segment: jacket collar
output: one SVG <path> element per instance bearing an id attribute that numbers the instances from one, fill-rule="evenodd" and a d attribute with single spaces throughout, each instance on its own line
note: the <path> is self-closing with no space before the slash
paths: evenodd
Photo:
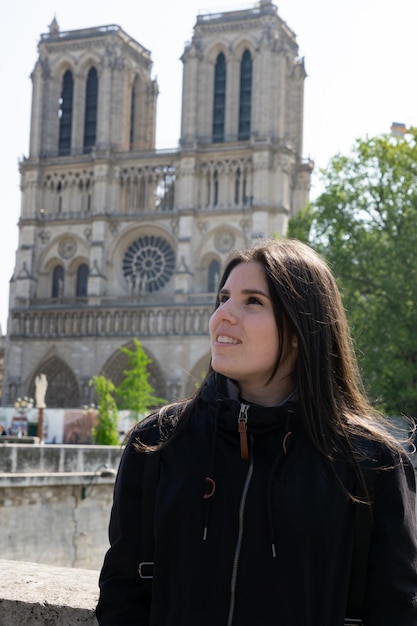
<path id="1" fill-rule="evenodd" d="M 247 428 L 248 432 L 257 433 L 264 433 L 274 430 L 285 428 L 284 422 L 288 422 L 288 417 L 295 413 L 296 406 L 292 396 L 279 405 L 274 407 L 266 407 L 247 402 L 239 396 L 239 389 L 236 383 L 232 380 L 220 374 L 213 372 L 204 385 L 201 394 L 202 399 L 212 405 L 216 405 L 216 410 L 218 425 L 222 429 L 235 431 L 237 421 L 242 405 L 248 405 L 247 415 L 248 419 L 247 424 Z"/>

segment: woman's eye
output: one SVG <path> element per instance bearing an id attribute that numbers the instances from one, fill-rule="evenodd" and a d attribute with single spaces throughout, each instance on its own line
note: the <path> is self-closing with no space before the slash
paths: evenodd
<path id="1" fill-rule="evenodd" d="M 257 304 L 261 305 L 262 303 L 258 298 L 253 296 L 254 297 L 249 297 L 247 303 L 250 304 Z"/>
<path id="2" fill-rule="evenodd" d="M 220 294 L 218 298 L 219 304 L 223 304 L 224 303 L 228 300 L 228 296 L 227 296 L 223 294 Z"/>

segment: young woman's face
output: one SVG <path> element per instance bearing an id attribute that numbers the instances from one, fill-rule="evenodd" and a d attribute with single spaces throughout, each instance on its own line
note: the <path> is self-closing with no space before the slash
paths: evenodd
<path id="1" fill-rule="evenodd" d="M 283 352 L 279 368 L 267 385 L 276 363 L 281 341 L 278 331 L 263 266 L 259 262 L 239 263 L 231 272 L 219 294 L 219 306 L 211 317 L 209 325 L 211 341 L 212 366 L 214 370 L 238 382 L 242 397 L 246 400 L 266 406 L 272 406 L 284 400 L 294 388 L 293 372 L 297 357 L 297 348 L 295 338 L 283 337 Z"/>

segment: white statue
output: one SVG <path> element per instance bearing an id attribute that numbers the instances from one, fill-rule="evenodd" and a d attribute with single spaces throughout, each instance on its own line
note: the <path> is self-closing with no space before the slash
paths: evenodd
<path id="1" fill-rule="evenodd" d="M 36 404 L 37 408 L 42 408 L 43 410 L 46 406 L 45 401 L 46 392 L 48 384 L 46 375 L 43 373 L 36 377 L 35 382 L 35 394 Z"/>

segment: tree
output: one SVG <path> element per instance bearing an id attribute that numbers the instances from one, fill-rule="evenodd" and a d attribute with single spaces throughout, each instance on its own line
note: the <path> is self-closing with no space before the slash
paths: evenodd
<path id="1" fill-rule="evenodd" d="M 131 350 L 125 347 L 119 349 L 128 356 L 128 369 L 123 371 L 124 376 L 123 380 L 116 390 L 119 408 L 131 411 L 131 417 L 137 421 L 148 413 L 150 409 L 165 402 L 166 401 L 155 396 L 153 387 L 148 381 L 150 374 L 147 368 L 152 361 L 146 354 L 138 340 L 134 337 L 134 349 Z"/>
<path id="2" fill-rule="evenodd" d="M 92 435 L 94 443 L 101 445 L 119 445 L 118 422 L 118 414 L 116 402 L 114 398 L 115 387 L 113 383 L 104 376 L 95 376 L 90 381 L 90 386 L 94 385 L 98 403 L 98 419 L 97 426 L 93 427 Z"/>
<path id="3" fill-rule="evenodd" d="M 315 202 L 291 220 L 288 235 L 306 241 L 327 259 L 339 282 L 352 331 L 365 383 L 371 398 L 389 414 L 417 414 L 417 328 L 415 307 L 417 302 L 417 129 L 411 129 L 404 137 L 397 138 L 387 135 L 357 140 L 349 156 L 336 155 L 321 173 L 324 190 Z"/>

